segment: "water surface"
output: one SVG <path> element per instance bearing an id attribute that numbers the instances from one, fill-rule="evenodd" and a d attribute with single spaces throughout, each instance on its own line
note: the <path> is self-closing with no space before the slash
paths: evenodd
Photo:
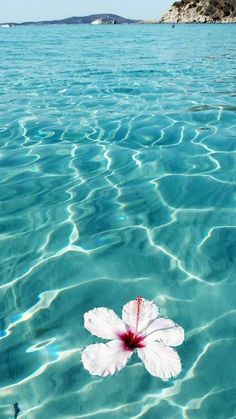
<path id="1" fill-rule="evenodd" d="M 235 25 L 179 25 L 172 29 L 171 25 L 91 26 L 76 26 L 20 27 L 0 30 L 0 195 L 1 199 L 0 214 L 0 360 L 0 418 L 13 418 L 12 405 L 18 401 L 23 419 L 115 418 L 182 419 L 232 419 L 236 417 L 235 386 L 236 363 L 235 340 L 236 306 L 235 302 L 236 206 L 236 124 Z M 83 313 L 95 306 L 112 307 L 120 316 L 123 304 L 138 295 L 155 300 L 164 316 L 172 318 L 186 329 L 186 341 L 178 350 L 183 362 L 183 371 L 177 379 L 165 383 L 149 375 L 137 357 L 133 357 L 127 367 L 115 376 L 104 379 L 90 376 L 81 365 L 81 350 L 87 345 L 99 341 L 83 328 Z"/>

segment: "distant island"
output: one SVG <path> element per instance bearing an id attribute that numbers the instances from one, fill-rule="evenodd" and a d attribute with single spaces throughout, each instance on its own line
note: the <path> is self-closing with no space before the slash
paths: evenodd
<path id="1" fill-rule="evenodd" d="M 174 3 L 167 13 L 161 18 L 160 23 L 236 23 L 236 0 L 182 0 Z"/>
<path id="2" fill-rule="evenodd" d="M 32 21 L 19 23 L 9 22 L 7 24 L 12 26 L 41 25 L 49 25 L 68 24 L 68 25 L 75 24 L 73 25 L 80 24 L 128 24 L 139 23 L 140 21 L 132 19 L 127 19 L 123 17 L 113 14 L 94 14 L 89 16 L 77 17 L 71 17 L 63 19 L 56 20 L 38 21 Z M 6 24 L 5 23 L 0 25 Z"/>
<path id="3" fill-rule="evenodd" d="M 168 12 L 164 14 L 160 20 L 141 20 L 129 19 L 113 14 L 96 14 L 80 17 L 71 17 L 63 19 L 39 21 L 34 21 L 18 23 L 10 22 L 0 24 L 3 27 L 20 26 L 33 25 L 37 26 L 44 25 L 55 25 L 62 24 L 66 25 L 89 24 L 95 25 L 104 24 L 147 24 L 170 23 L 236 23 L 236 0 L 181 0 L 175 2 L 171 7 Z"/>

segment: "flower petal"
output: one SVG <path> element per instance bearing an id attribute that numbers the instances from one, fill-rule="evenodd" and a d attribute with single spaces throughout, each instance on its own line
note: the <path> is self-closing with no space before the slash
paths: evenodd
<path id="1" fill-rule="evenodd" d="M 145 366 L 145 367 L 150 374 L 154 376 L 159 377 L 164 380 L 167 380 L 178 375 L 181 371 L 182 368 L 180 359 L 177 353 L 174 349 L 157 342 L 152 342 L 147 344 L 144 348 L 138 350 L 138 354 Z"/>
<path id="2" fill-rule="evenodd" d="M 157 341 L 161 342 L 166 345 L 171 346 L 177 346 L 183 343 L 184 337 L 184 329 L 178 325 L 173 321 L 169 319 L 163 318 L 157 318 L 146 328 L 145 332 L 147 336 L 145 338 L 145 342 L 149 343 L 150 342 Z"/>
<path id="3" fill-rule="evenodd" d="M 84 314 L 84 326 L 89 332 L 98 337 L 105 339 L 117 339 L 119 334 L 127 331 L 125 325 L 119 317 L 115 313 L 114 311 L 103 307 L 99 308 L 96 308 Z"/>
<path id="4" fill-rule="evenodd" d="M 82 354 L 82 361 L 85 369 L 88 370 L 91 375 L 105 376 L 112 375 L 119 371 L 124 367 L 131 356 L 133 352 L 124 350 L 122 342 L 118 340 L 114 340 L 109 342 L 105 344 L 102 343 L 98 344 L 90 345 L 86 347 Z"/>
<path id="5" fill-rule="evenodd" d="M 137 299 L 129 302 L 123 307 L 122 316 L 123 321 L 129 326 L 137 332 L 140 332 L 148 326 L 151 321 L 155 319 L 158 315 L 158 309 L 156 305 L 152 301 L 137 297 Z"/>

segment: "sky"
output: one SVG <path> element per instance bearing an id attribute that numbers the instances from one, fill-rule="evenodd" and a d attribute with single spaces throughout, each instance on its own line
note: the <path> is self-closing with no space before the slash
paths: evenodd
<path id="1" fill-rule="evenodd" d="M 98 13 L 112 13 L 120 15 L 127 18 L 142 19 L 158 19 L 170 6 L 175 0 L 0 0 L 0 22 L 19 22 L 33 20 L 40 20 L 57 19 L 74 16 L 83 16 Z"/>

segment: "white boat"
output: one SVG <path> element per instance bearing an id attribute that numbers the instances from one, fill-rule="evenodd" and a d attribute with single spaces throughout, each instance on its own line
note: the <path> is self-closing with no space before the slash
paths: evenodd
<path id="1" fill-rule="evenodd" d="M 12 26 L 9 24 L 1 24 L 1 27 L 5 28 L 9 28 Z"/>
<path id="2" fill-rule="evenodd" d="M 101 19 L 97 19 L 91 22 L 92 25 L 97 25 L 102 24 L 102 20 Z"/>

